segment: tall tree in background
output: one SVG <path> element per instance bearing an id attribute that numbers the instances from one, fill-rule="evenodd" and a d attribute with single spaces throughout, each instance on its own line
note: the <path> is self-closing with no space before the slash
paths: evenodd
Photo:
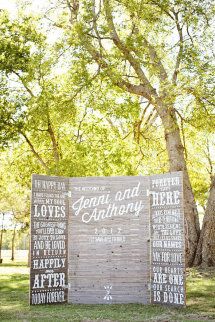
<path id="1" fill-rule="evenodd" d="M 66 0 L 70 17 L 68 35 L 70 44 L 77 46 L 95 61 L 109 79 L 112 84 L 127 92 L 144 97 L 154 107 L 162 122 L 169 159 L 170 171 L 184 171 L 184 189 L 185 217 L 188 234 L 186 244 L 187 264 L 192 265 L 195 257 L 200 231 L 197 210 L 187 168 L 177 115 L 182 110 L 181 103 L 187 105 L 183 100 L 184 95 L 190 95 L 193 100 L 195 99 L 196 84 L 201 76 L 197 70 L 207 59 L 200 49 L 199 44 L 203 41 L 210 16 L 210 2 L 200 4 L 196 1 L 142 1 L 138 0 L 113 1 L 106 0 L 102 1 L 88 1 L 82 2 Z"/>
<path id="2" fill-rule="evenodd" d="M 208 201 L 207 204 L 201 232 L 197 250 L 195 260 L 195 264 L 197 265 L 201 264 L 204 266 L 215 266 L 215 176 L 213 176 L 211 182 Z"/>

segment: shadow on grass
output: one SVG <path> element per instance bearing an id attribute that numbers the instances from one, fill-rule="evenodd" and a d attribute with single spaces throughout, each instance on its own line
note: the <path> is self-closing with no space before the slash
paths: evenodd
<path id="1" fill-rule="evenodd" d="M 189 270 L 187 281 L 187 295 L 188 303 L 189 307 L 196 311 L 207 312 L 208 314 L 212 313 L 215 314 L 215 268 L 205 269 L 198 269 L 194 268 L 196 269 Z"/>

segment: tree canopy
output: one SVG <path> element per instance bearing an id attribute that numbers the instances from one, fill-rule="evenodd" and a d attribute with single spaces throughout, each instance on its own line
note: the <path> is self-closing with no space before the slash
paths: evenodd
<path id="1" fill-rule="evenodd" d="M 196 204 L 201 211 L 205 210 L 211 224 L 209 229 L 213 229 L 214 218 L 211 214 L 213 194 L 209 192 L 214 180 L 214 130 L 215 126 L 214 101 L 214 51 L 213 47 L 214 31 L 214 3 L 209 0 L 200 1 L 167 0 L 155 1 L 129 0 L 117 1 L 82 1 L 74 0 L 60 1 L 56 0 L 46 2 L 43 10 L 36 13 L 29 10 L 32 0 L 27 5 L 24 1 L 15 18 L 5 10 L 0 11 L 0 93 L 0 146 L 2 151 L 1 166 L 1 189 L 2 199 L 5 186 L 13 193 L 14 185 L 20 188 L 19 196 L 29 198 L 30 178 L 32 173 L 69 176 L 145 175 L 179 170 L 184 172 L 185 215 L 188 227 L 187 248 L 187 265 L 203 262 L 210 265 L 215 263 L 214 252 L 203 256 L 201 251 L 205 232 L 200 233 L 199 220 Z M 29 211 L 23 210 L 25 219 L 29 217 Z"/>

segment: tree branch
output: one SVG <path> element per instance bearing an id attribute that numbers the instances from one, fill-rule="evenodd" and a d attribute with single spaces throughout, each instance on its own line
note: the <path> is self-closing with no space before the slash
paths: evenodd
<path id="1" fill-rule="evenodd" d="M 93 2 L 92 8 L 93 16 L 93 28 L 97 37 L 100 47 L 100 50 L 103 49 L 103 48 L 100 35 L 98 31 L 97 24 L 97 19 L 99 14 L 100 13 L 96 14 L 96 10 L 95 6 L 96 6 L 95 0 Z"/>
<path id="2" fill-rule="evenodd" d="M 20 76 L 19 73 L 13 70 L 12 72 L 21 80 L 22 84 L 30 95 L 32 96 L 30 97 L 35 97 L 33 93 L 29 87 L 27 85 L 23 78 L 23 77 Z"/>
<path id="3" fill-rule="evenodd" d="M 176 60 L 175 66 L 172 78 L 173 84 L 176 84 L 177 80 L 177 78 L 181 61 L 183 52 L 183 36 L 182 27 L 180 25 L 178 14 L 178 12 L 173 11 L 173 13 L 175 17 L 176 27 L 178 32 L 179 38 L 179 49 L 178 54 Z"/>
<path id="4" fill-rule="evenodd" d="M 76 138 L 75 142 L 77 143 L 79 139 L 79 143 L 81 143 L 81 141 L 82 135 L 80 133 L 82 125 L 83 122 L 87 114 L 87 108 L 85 108 L 85 110 L 81 120 L 80 119 L 79 124 Z"/>
<path id="5" fill-rule="evenodd" d="M 109 65 L 105 60 L 101 53 L 99 53 L 93 45 L 89 42 L 87 38 L 86 38 L 84 39 L 83 39 L 85 47 L 91 55 L 93 59 L 97 62 L 100 67 L 106 70 L 108 77 L 112 80 L 113 84 L 119 87 L 124 90 L 126 90 L 131 93 L 143 96 L 148 100 L 152 100 L 152 97 L 156 95 L 156 91 L 150 84 L 150 89 L 147 85 L 143 84 L 135 85 L 126 81 L 120 77 L 112 71 L 110 71 Z M 79 35 L 83 37 L 83 34 Z"/>
<path id="6" fill-rule="evenodd" d="M 186 160 L 188 156 L 186 145 L 186 140 L 184 130 L 184 122 L 186 122 L 186 121 L 179 111 L 177 110 L 174 111 L 178 114 L 179 118 L 180 116 L 181 124 L 181 130 L 183 142 L 184 151 L 185 155 Z"/>
<path id="7" fill-rule="evenodd" d="M 87 86 L 88 84 L 89 83 L 91 84 L 94 79 L 97 79 L 95 78 L 99 75 L 100 71 L 100 66 L 99 66 L 97 71 L 96 72 L 90 79 L 88 82 L 88 83 L 86 83 L 80 86 L 70 99 L 68 99 L 64 102 L 72 101 L 75 97 L 76 98 L 78 94 L 82 92 L 83 88 Z"/>
<path id="8" fill-rule="evenodd" d="M 124 56 L 126 60 L 128 60 L 131 65 L 141 81 L 144 85 L 148 87 L 149 91 L 153 88 L 152 87 L 146 76 L 141 68 L 140 63 L 134 57 L 131 53 L 127 46 L 121 41 L 117 33 L 113 20 L 109 3 L 109 0 L 104 0 L 104 6 L 108 25 L 111 31 L 113 42 Z"/>
<path id="9" fill-rule="evenodd" d="M 48 166 L 46 164 L 40 156 L 36 150 L 35 150 L 33 145 L 27 136 L 24 132 L 20 131 L 20 133 L 25 139 L 29 146 L 30 146 L 31 150 L 35 156 L 41 164 L 45 169 L 48 173 L 49 169 Z"/>
<path id="10" fill-rule="evenodd" d="M 154 109 L 152 109 L 150 113 L 146 117 L 146 113 L 151 103 L 149 102 L 144 109 L 141 116 L 139 120 L 135 121 L 134 126 L 134 138 L 137 142 L 139 145 L 140 139 L 140 135 L 144 136 L 143 135 L 143 133 L 146 132 L 156 119 L 157 119 L 158 115 L 157 111 Z M 142 130 L 140 129 L 143 128 Z"/>
<path id="11" fill-rule="evenodd" d="M 164 12 L 165 12 L 167 16 L 173 20 L 174 20 L 174 18 L 171 14 L 167 9 L 166 10 L 164 6 L 166 5 L 163 6 L 161 5 L 156 1 L 151 1 L 152 4 L 158 7 Z"/>
<path id="12" fill-rule="evenodd" d="M 213 162 L 211 156 L 209 141 L 207 138 L 206 150 L 205 154 L 209 164 L 210 170 L 208 171 L 210 175 L 211 180 L 212 180 L 214 171 L 213 170 Z"/>
<path id="13" fill-rule="evenodd" d="M 51 122 L 49 114 L 48 115 L 48 128 L 47 130 L 50 136 L 52 144 L 53 150 L 53 155 L 56 163 L 58 164 L 60 159 L 58 144 L 57 139 L 56 141 L 55 135 Z"/>
<path id="14" fill-rule="evenodd" d="M 167 73 L 153 45 L 150 44 L 148 40 L 144 37 L 144 46 L 148 48 L 149 49 L 149 53 L 152 64 L 156 65 L 156 66 L 158 69 L 159 75 L 159 79 L 160 77 L 161 81 L 166 81 L 168 78 Z"/>
<path id="15" fill-rule="evenodd" d="M 79 1 L 77 0 L 67 0 L 66 3 L 67 1 L 67 5 L 70 12 L 70 21 L 72 25 L 76 20 L 77 22 L 77 17 L 79 9 Z"/>
<path id="16" fill-rule="evenodd" d="M 157 118 L 158 116 L 157 111 L 153 109 L 150 113 L 146 120 L 145 120 L 144 125 L 144 127 L 145 125 L 147 130 L 154 122 Z"/>

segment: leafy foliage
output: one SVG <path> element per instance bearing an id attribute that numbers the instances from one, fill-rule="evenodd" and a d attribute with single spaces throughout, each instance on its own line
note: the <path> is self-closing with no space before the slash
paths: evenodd
<path id="1" fill-rule="evenodd" d="M 212 1 L 150 0 L 146 2 L 137 0 L 109 1 L 83 1 L 72 6 L 72 1 L 62 2 L 56 0 L 47 4 L 45 16 L 25 13 L 25 4 L 20 15 L 12 20 L 6 11 L 0 11 L 0 146 L 3 152 L 0 162 L 2 171 L 0 193 L 8 207 L 13 207 L 24 214 L 23 221 L 29 221 L 29 200 L 30 178 L 32 173 L 69 176 L 144 175 L 165 172 L 169 169 L 169 156 L 165 141 L 168 132 L 178 129 L 182 143 L 181 153 L 188 168 L 196 199 L 201 206 L 205 207 L 211 178 L 214 173 L 214 98 L 213 29 L 212 25 L 214 10 Z M 18 204 L 13 203 L 10 198 L 12 194 L 22 201 Z M 174 126 L 166 127 L 171 120 Z"/>

